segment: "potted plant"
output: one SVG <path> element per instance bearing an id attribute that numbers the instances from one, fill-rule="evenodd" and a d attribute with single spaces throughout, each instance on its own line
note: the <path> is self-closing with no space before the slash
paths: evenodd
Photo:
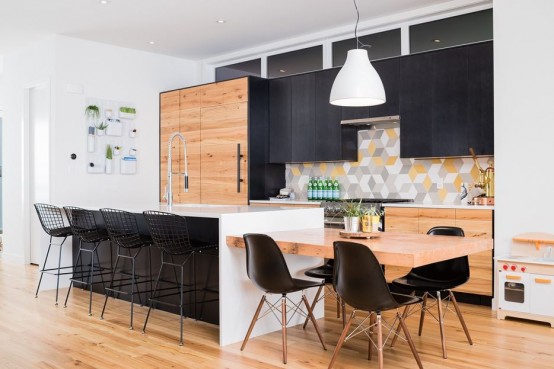
<path id="1" fill-rule="evenodd" d="M 105 133 L 106 128 L 108 127 L 108 123 L 104 122 L 101 122 L 97 125 L 95 125 L 96 129 L 96 132 L 97 136 L 103 136 Z"/>
<path id="2" fill-rule="evenodd" d="M 380 224 L 381 216 L 383 215 L 383 211 L 379 209 L 375 206 L 370 206 L 361 210 L 362 216 L 361 214 L 362 230 L 364 232 L 378 232 Z"/>
<path id="3" fill-rule="evenodd" d="M 112 162 L 113 154 L 112 150 L 111 145 L 107 145 L 106 152 L 105 170 L 107 174 L 111 174 L 112 170 Z"/>
<path id="4" fill-rule="evenodd" d="M 344 217 L 345 231 L 350 232 L 359 232 L 360 226 L 360 218 L 362 214 L 361 201 L 358 202 L 352 201 L 346 202 L 343 206 Z"/>
<path id="5" fill-rule="evenodd" d="M 100 117 L 100 110 L 98 106 L 96 105 L 90 105 L 85 108 L 85 116 L 90 120 L 93 122 L 99 119 Z"/>
<path id="6" fill-rule="evenodd" d="M 114 146 L 113 149 L 113 155 L 118 156 L 120 154 L 121 146 Z"/>
<path id="7" fill-rule="evenodd" d="M 125 119 L 134 119 L 136 114 L 136 109 L 131 107 L 123 106 L 119 108 L 119 117 Z"/>
<path id="8" fill-rule="evenodd" d="M 135 138 L 136 136 L 136 134 L 137 130 L 135 129 L 133 129 L 129 131 L 129 137 L 131 138 Z"/>

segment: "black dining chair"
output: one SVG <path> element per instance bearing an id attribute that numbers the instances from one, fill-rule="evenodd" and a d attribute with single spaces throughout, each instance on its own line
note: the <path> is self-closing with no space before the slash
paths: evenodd
<path id="1" fill-rule="evenodd" d="M 150 292 L 152 289 L 152 275 L 150 247 L 153 242 L 151 236 L 140 234 L 136 218 L 136 216 L 132 213 L 116 209 L 104 208 L 100 210 L 111 241 L 117 246 L 117 255 L 110 282 L 107 288 L 105 287 L 106 294 L 102 312 L 99 318 L 103 319 L 108 299 L 110 293 L 114 296 L 121 293 L 130 296 L 130 320 L 129 329 L 133 331 L 134 300 L 134 296 L 138 295 L 140 302 L 140 293 L 138 286 L 145 283 L 150 283 Z M 136 274 L 136 261 L 143 249 L 148 249 L 149 253 L 147 255 L 149 268 L 149 272 L 147 276 L 141 276 Z M 127 260 L 131 261 L 131 274 L 122 268 L 118 269 L 120 259 L 123 261 Z"/>
<path id="2" fill-rule="evenodd" d="M 447 358 L 445 334 L 444 329 L 444 315 L 448 309 L 448 303 L 443 310 L 443 300 L 447 302 L 451 301 L 460 322 L 470 345 L 474 344 L 462 315 L 461 311 L 454 295 L 452 289 L 462 285 L 468 281 L 470 276 L 470 272 L 468 256 L 460 257 L 426 265 L 411 269 L 407 275 L 393 280 L 393 285 L 402 289 L 422 293 L 423 297 L 418 334 L 420 337 L 422 333 L 424 319 L 427 311 L 434 317 L 429 311 L 431 307 L 428 304 L 428 298 L 434 299 L 437 306 L 437 317 L 434 318 L 438 320 L 441 338 L 443 358 Z M 444 226 L 438 226 L 430 229 L 427 233 L 428 235 L 465 237 L 464 230 L 458 227 Z M 406 309 L 403 314 L 405 318 L 408 314 L 408 310 Z M 446 291 L 446 296 L 441 295 L 443 291 Z M 394 341 L 390 345 L 394 345 Z"/>
<path id="3" fill-rule="evenodd" d="M 67 303 L 72 287 L 75 283 L 89 287 L 89 300 L 88 315 L 91 316 L 92 312 L 93 285 L 100 283 L 105 287 L 104 275 L 111 275 L 111 242 L 109 243 L 110 247 L 110 268 L 106 268 L 102 267 L 98 254 L 98 247 L 105 241 L 110 241 L 107 230 L 98 226 L 93 211 L 77 207 L 65 206 L 64 210 L 67 216 L 73 235 L 79 239 L 79 249 L 73 269 L 73 274 L 63 307 L 67 307 Z M 90 264 L 84 264 L 83 259 L 83 254 L 90 254 Z M 97 277 L 101 277 L 99 281 Z"/>
<path id="4" fill-rule="evenodd" d="M 37 298 L 44 273 L 55 275 L 57 277 L 56 286 L 55 305 L 58 305 L 59 284 L 60 276 L 61 275 L 71 274 L 72 272 L 65 272 L 62 270 L 74 268 L 70 266 L 61 267 L 61 260 L 62 248 L 68 237 L 72 235 L 71 227 L 65 225 L 63 217 L 62 211 L 59 207 L 47 204 L 39 203 L 35 203 L 34 206 L 43 229 L 50 237 L 48 248 L 40 273 L 41 273 L 35 295 Z M 47 266 L 51 248 L 52 245 L 59 247 L 57 267 L 49 268 Z M 55 243 L 53 239 L 62 239 L 60 243 Z"/>
<path id="5" fill-rule="evenodd" d="M 185 217 L 166 212 L 154 211 L 145 211 L 143 214 L 155 246 L 161 250 L 161 263 L 152 296 L 149 300 L 149 307 L 143 328 L 143 333 L 145 333 L 150 314 L 154 303 L 178 307 L 180 314 L 180 328 L 179 345 L 183 345 L 183 323 L 185 315 L 184 309 L 185 305 L 185 293 L 194 293 L 193 303 L 196 307 L 197 302 L 196 295 L 197 290 L 196 281 L 196 272 L 194 264 L 196 255 L 204 254 L 217 257 L 218 244 L 213 244 L 197 240 L 192 240 L 189 236 L 187 221 Z M 175 281 L 162 280 L 163 267 L 171 267 L 174 272 Z M 190 260 L 192 264 L 193 275 L 191 283 L 185 282 L 185 267 Z M 170 303 L 167 298 L 178 295 L 178 304 Z M 202 304 L 217 301 L 217 299 L 202 300 Z M 219 291 L 210 290 L 205 287 L 201 290 L 216 293 Z M 169 287 L 160 288 L 161 283 L 169 284 Z M 177 262 L 174 258 L 180 258 Z M 185 287 L 191 288 L 185 291 Z"/>
<path id="6" fill-rule="evenodd" d="M 336 314 L 337 318 L 341 317 L 342 306 L 343 307 L 340 297 L 332 287 L 334 268 L 334 259 L 328 259 L 323 265 L 306 270 L 304 274 L 309 277 L 322 280 L 325 285 L 320 286 L 317 291 L 311 306 L 312 312 L 319 301 L 325 301 L 326 296 L 330 296 L 336 300 L 337 309 Z M 305 329 L 309 321 L 308 316 L 305 320 L 303 327 Z M 343 322 L 343 327 L 346 321 L 344 314 L 342 314 Z"/>
<path id="7" fill-rule="evenodd" d="M 275 315 L 281 324 L 283 353 L 283 363 L 287 364 L 287 314 L 288 302 L 292 307 L 292 314 L 298 313 L 311 320 L 324 350 L 327 350 L 318 325 L 304 292 L 307 288 L 320 287 L 324 283 L 292 278 L 284 257 L 279 247 L 272 238 L 264 234 L 244 234 L 246 249 L 246 260 L 247 274 L 250 279 L 258 288 L 264 292 L 247 332 L 241 347 L 242 352 L 248 341 L 252 331 L 259 317 L 264 304 L 269 308 L 261 317 L 271 312 Z M 288 294 L 302 291 L 302 302 L 294 303 L 288 298 Z M 281 295 L 280 306 L 278 301 L 273 303 L 268 300 L 267 294 L 274 294 Z M 300 308 L 303 302 L 306 312 Z"/>
<path id="8" fill-rule="evenodd" d="M 328 368 L 332 368 L 344 343 L 349 339 L 361 333 L 365 333 L 369 338 L 368 359 L 371 358 L 372 345 L 377 348 L 379 369 L 383 369 L 383 349 L 385 345 L 382 329 L 383 323 L 382 312 L 403 307 L 421 302 L 419 297 L 400 294 L 390 292 L 382 269 L 378 261 L 369 247 L 357 243 L 342 241 L 334 241 L 334 250 L 335 263 L 334 270 L 334 287 L 342 300 L 353 308 L 336 346 Z M 395 318 L 399 323 L 419 368 L 423 368 L 420 358 L 402 316 L 397 310 Z M 370 313 L 347 338 L 351 324 L 360 312 Z M 392 323 L 391 332 L 385 337 L 389 338 L 391 333 L 397 334 Z M 377 343 L 373 337 L 374 329 L 377 329 Z M 369 317 L 369 326 L 365 328 L 365 325 Z"/>

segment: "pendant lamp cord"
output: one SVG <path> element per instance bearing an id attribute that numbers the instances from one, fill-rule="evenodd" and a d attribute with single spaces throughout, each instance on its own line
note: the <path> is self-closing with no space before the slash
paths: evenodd
<path id="1" fill-rule="evenodd" d="M 355 27 L 355 33 L 356 45 L 356 49 L 359 49 L 360 47 L 364 48 L 364 47 L 369 49 L 369 48 L 373 47 L 371 45 L 367 45 L 359 41 L 357 33 L 360 16 L 358 7 L 357 2 L 356 0 L 353 0 L 357 16 Z"/>
<path id="2" fill-rule="evenodd" d="M 360 42 L 359 42 L 357 34 L 357 30 L 359 21 L 359 11 L 356 0 L 353 0 L 356 11 L 357 17 L 355 27 L 355 34 L 356 44 L 356 48 L 359 49 Z"/>

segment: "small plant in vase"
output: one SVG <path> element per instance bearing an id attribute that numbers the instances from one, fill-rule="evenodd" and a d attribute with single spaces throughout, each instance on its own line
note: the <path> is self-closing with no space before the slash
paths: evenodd
<path id="1" fill-rule="evenodd" d="M 96 131 L 97 136 L 101 136 L 105 135 L 105 131 L 109 124 L 105 122 L 101 122 L 97 125 L 95 125 Z"/>
<path id="2" fill-rule="evenodd" d="M 378 232 L 382 214 L 383 216 L 383 210 L 379 209 L 375 206 L 370 206 L 370 207 L 362 209 L 361 222 L 362 220 L 362 232 Z"/>
<path id="3" fill-rule="evenodd" d="M 127 119 L 134 119 L 136 114 L 136 109 L 131 107 L 122 106 L 119 110 L 119 114 L 120 118 Z"/>
<path id="4" fill-rule="evenodd" d="M 353 201 L 347 202 L 343 205 L 345 231 L 350 232 L 359 232 L 360 228 L 360 218 L 362 215 L 361 200 L 358 202 Z"/>
<path id="5" fill-rule="evenodd" d="M 85 108 L 85 116 L 90 120 L 94 122 L 100 118 L 100 110 L 98 106 L 96 105 L 90 105 Z"/>
<path id="6" fill-rule="evenodd" d="M 106 152 L 106 163 L 105 167 L 106 171 L 107 174 L 111 174 L 112 170 L 112 160 L 113 156 L 112 147 L 109 145 L 107 145 Z"/>
<path id="7" fill-rule="evenodd" d="M 113 155 L 117 156 L 120 155 L 120 152 L 122 148 L 121 146 L 114 146 L 113 149 Z"/>

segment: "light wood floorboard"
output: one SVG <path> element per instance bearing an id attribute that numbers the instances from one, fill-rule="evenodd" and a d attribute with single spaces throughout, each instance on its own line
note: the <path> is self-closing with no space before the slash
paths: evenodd
<path id="1" fill-rule="evenodd" d="M 328 318 L 319 321 L 329 350 L 323 351 L 311 326 L 305 331 L 298 327 L 290 328 L 288 342 L 288 365 L 281 363 L 281 337 L 279 332 L 251 339 L 244 352 L 240 352 L 240 343 L 222 348 L 218 347 L 218 330 L 216 326 L 187 319 L 185 323 L 185 346 L 178 347 L 178 316 L 160 311 L 153 312 L 146 335 L 140 334 L 147 308 L 136 305 L 135 331 L 128 330 L 129 304 L 121 301 L 110 300 L 104 320 L 98 319 L 104 297 L 95 293 L 92 318 L 87 315 L 88 293 L 79 289 L 72 291 L 67 308 L 62 308 L 66 290 L 60 292 L 60 306 L 54 306 L 54 291 L 41 292 L 38 299 L 33 298 L 38 278 L 38 267 L 12 264 L 0 258 L 0 369 L 49 368 L 199 368 L 263 368 L 326 368 L 342 328 L 340 320 L 335 318 L 335 304 L 330 302 L 326 306 Z M 427 319 L 422 337 L 417 336 L 418 317 L 411 316 L 407 321 L 425 369 L 454 368 L 554 368 L 554 330 L 547 325 L 517 320 L 498 321 L 490 308 L 460 304 L 474 341 L 474 346 L 469 346 L 454 314 L 449 312 L 446 319 L 448 359 L 442 359 L 438 325 L 431 319 Z M 360 336 L 349 341 L 344 345 L 334 368 L 377 368 L 376 354 L 373 360 L 367 361 L 367 340 Z M 386 348 L 384 355 L 386 368 L 417 368 L 407 344 L 399 339 L 394 349 Z"/>

